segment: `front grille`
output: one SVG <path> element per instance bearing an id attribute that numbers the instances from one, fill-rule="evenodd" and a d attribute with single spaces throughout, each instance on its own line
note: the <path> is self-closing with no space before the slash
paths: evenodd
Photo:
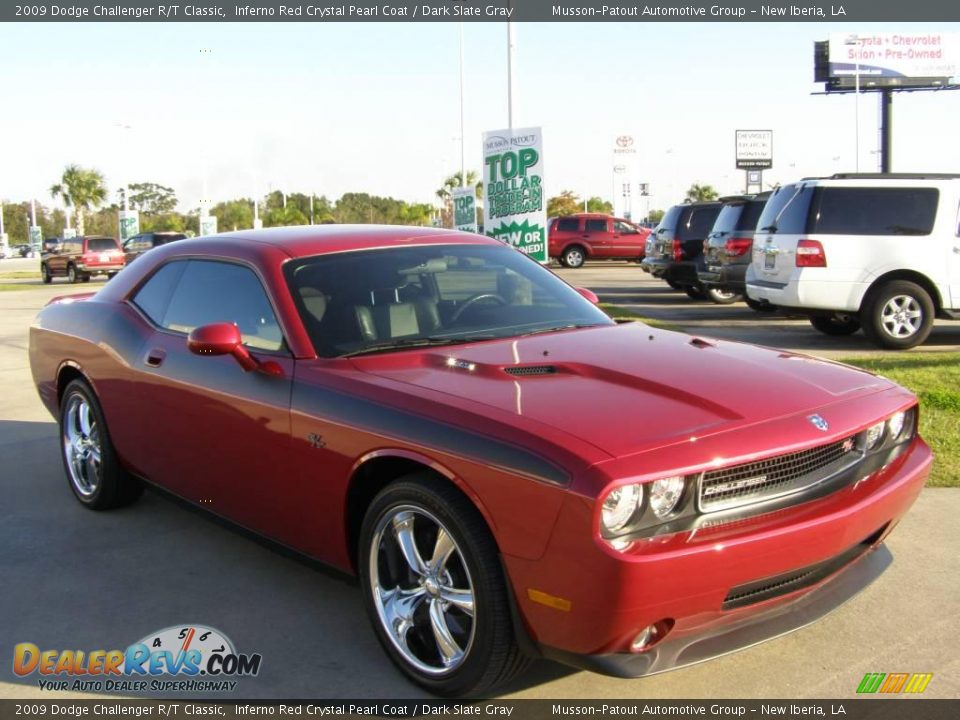
<path id="1" fill-rule="evenodd" d="M 754 604 L 803 589 L 815 585 L 854 561 L 873 546 L 882 537 L 886 524 L 863 541 L 836 556 L 820 563 L 776 576 L 745 584 L 732 588 L 723 601 L 722 610 L 728 610 Z"/>
<path id="2" fill-rule="evenodd" d="M 516 376 L 527 376 L 553 374 L 557 372 L 556 367 L 551 365 L 539 365 L 535 366 L 512 366 L 503 369 L 507 373 Z"/>
<path id="3" fill-rule="evenodd" d="M 703 473 L 699 483 L 699 507 L 702 512 L 725 510 L 768 500 L 805 489 L 822 481 L 859 459 L 862 455 L 856 448 L 855 438 L 851 437 L 844 440 L 789 454 Z"/>

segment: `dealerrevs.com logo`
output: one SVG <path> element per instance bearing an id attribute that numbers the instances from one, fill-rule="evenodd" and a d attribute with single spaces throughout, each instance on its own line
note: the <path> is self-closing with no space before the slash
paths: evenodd
<path id="1" fill-rule="evenodd" d="M 22 678 L 37 674 L 40 690 L 56 690 L 123 692 L 223 692 L 235 690 L 238 684 L 236 678 L 257 676 L 263 658 L 258 653 L 248 654 L 238 653 L 233 644 L 223 633 L 211 627 L 195 624 L 169 627 L 147 636 L 123 650 L 106 650 L 40 649 L 36 644 L 27 642 L 17 644 L 14 648 L 13 671 Z"/>

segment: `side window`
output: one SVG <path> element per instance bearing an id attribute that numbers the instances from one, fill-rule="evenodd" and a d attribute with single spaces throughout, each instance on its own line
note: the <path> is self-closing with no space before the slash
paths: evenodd
<path id="1" fill-rule="evenodd" d="M 157 325 L 161 325 L 171 298 L 182 273 L 188 261 L 178 261 L 166 264 L 153 274 L 134 296 L 133 302 L 142 311 Z"/>
<path id="2" fill-rule="evenodd" d="M 577 232 L 579 228 L 579 220 L 576 218 L 571 218 L 561 218 L 557 221 L 556 230 L 560 232 Z"/>
<path id="3" fill-rule="evenodd" d="M 618 233 L 625 234 L 638 234 L 638 230 L 633 226 L 625 222 L 621 221 L 614 221 L 614 231 Z"/>
<path id="4" fill-rule="evenodd" d="M 240 331 L 245 345 L 256 349 L 276 351 L 283 347 L 282 333 L 266 294 L 257 276 L 248 268 L 235 264 L 217 261 L 191 260 L 187 264 L 160 324 L 164 328 L 178 332 L 188 333 L 197 327 L 218 322 L 228 322 L 236 324 Z"/>
<path id="5" fill-rule="evenodd" d="M 816 232 L 822 234 L 861 235 L 909 235 L 914 236 L 929 235 L 933 228 L 937 210 L 939 194 L 936 188 L 847 188 L 827 187 L 821 189 L 815 202 L 814 223 Z"/>
<path id="6" fill-rule="evenodd" d="M 589 233 L 605 233 L 608 229 L 608 221 L 605 219 L 586 219 L 585 224 L 585 230 Z"/>

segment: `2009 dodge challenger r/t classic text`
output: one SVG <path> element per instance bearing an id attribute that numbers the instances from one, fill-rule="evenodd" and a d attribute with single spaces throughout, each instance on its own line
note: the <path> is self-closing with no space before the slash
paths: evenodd
<path id="1" fill-rule="evenodd" d="M 838 606 L 876 578 L 892 559 L 882 542 L 918 495 L 931 466 L 931 452 L 917 433 L 917 402 L 907 390 L 872 374 L 802 355 L 614 322 L 595 306 L 592 292 L 575 289 L 512 247 L 481 236 L 424 228 L 323 226 L 240 232 L 168 244 L 146 254 L 96 293 L 55 299 L 40 312 L 30 332 L 31 370 L 44 405 L 59 419 L 63 460 L 70 486 L 81 504 L 99 511 L 132 502 L 149 482 L 310 557 L 357 575 L 374 631 L 391 659 L 410 678 L 438 695 L 481 694 L 519 672 L 534 655 L 609 674 L 633 678 L 698 662 L 801 628 Z"/>

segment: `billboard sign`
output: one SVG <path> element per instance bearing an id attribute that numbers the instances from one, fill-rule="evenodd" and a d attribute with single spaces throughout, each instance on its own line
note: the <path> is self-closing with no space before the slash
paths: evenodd
<path id="1" fill-rule="evenodd" d="M 735 147 L 736 169 L 768 169 L 772 167 L 773 152 L 772 145 L 772 130 L 735 130 Z"/>
<path id="2" fill-rule="evenodd" d="M 866 33 L 860 34 L 836 33 L 829 35 L 828 64 L 829 82 L 834 86 L 854 88 L 859 75 L 859 86 L 864 89 L 875 87 L 898 87 L 939 86 L 951 83 L 960 73 L 960 33 L 938 32 L 903 32 L 899 33 Z"/>
<path id="3" fill-rule="evenodd" d="M 199 219 L 199 235 L 202 236 L 215 235 L 217 232 L 217 216 L 213 215 L 201 215 Z"/>
<path id="4" fill-rule="evenodd" d="M 474 187 L 459 187 L 454 189 L 452 194 L 453 208 L 453 225 L 454 229 L 465 232 L 476 233 L 478 228 L 476 218 L 476 191 Z"/>
<path id="5" fill-rule="evenodd" d="M 542 263 L 548 262 L 546 224 L 546 206 L 543 188 L 543 170 L 542 133 L 540 127 L 527 127 L 486 132 L 483 136 L 484 180 L 485 195 L 484 212 L 484 230 L 486 234 L 512 246 Z"/>
<path id="6" fill-rule="evenodd" d="M 119 226 L 120 242 L 122 244 L 139 233 L 139 215 L 137 211 L 129 210 L 121 210 L 119 213 Z"/>

